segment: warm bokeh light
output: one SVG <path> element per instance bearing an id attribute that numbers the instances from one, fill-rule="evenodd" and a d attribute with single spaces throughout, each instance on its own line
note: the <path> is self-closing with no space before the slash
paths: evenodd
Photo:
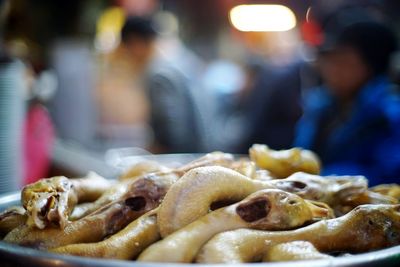
<path id="1" fill-rule="evenodd" d="M 110 7 L 104 11 L 97 22 L 97 25 L 95 41 L 95 47 L 98 51 L 103 52 L 109 52 L 116 48 L 120 41 L 120 31 L 125 21 L 125 13 L 123 9 L 119 7 Z"/>
<path id="2" fill-rule="evenodd" d="M 280 5 L 240 5 L 231 9 L 229 16 L 232 24 L 235 28 L 241 31 L 253 31 L 257 32 L 262 31 L 266 32 L 269 31 L 286 31 L 291 29 L 296 26 L 296 19 L 294 14 L 288 7 Z"/>

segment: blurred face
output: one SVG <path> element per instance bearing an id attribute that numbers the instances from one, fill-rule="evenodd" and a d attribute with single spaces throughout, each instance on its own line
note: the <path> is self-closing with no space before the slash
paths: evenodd
<path id="1" fill-rule="evenodd" d="M 352 99 L 362 87 L 367 82 L 371 76 L 371 71 L 358 52 L 354 48 L 348 47 L 339 47 L 334 50 L 320 55 L 318 62 L 319 68 L 322 78 L 334 95 L 342 99 Z"/>
<path id="2" fill-rule="evenodd" d="M 154 39 L 146 39 L 135 37 L 131 37 L 127 43 L 125 45 L 126 50 L 128 55 L 129 56 L 131 61 L 137 66 L 142 67 L 146 67 L 152 58 L 155 48 L 154 43 Z"/>

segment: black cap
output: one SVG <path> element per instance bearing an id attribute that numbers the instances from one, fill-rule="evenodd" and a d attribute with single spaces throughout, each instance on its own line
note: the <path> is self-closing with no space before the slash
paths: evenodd
<path id="1" fill-rule="evenodd" d="M 345 31 L 345 29 L 352 25 L 363 22 L 370 22 L 374 20 L 364 9 L 353 7 L 347 7 L 335 11 L 328 14 L 323 18 L 321 18 L 320 25 L 322 29 L 323 34 L 323 38 L 322 43 L 318 46 L 319 52 L 324 52 L 329 51 L 335 48 L 338 44 L 339 39 L 341 34 Z"/>
<path id="2" fill-rule="evenodd" d="M 152 39 L 156 37 L 157 33 L 154 26 L 153 20 L 149 17 L 132 16 L 127 18 L 121 30 L 121 38 L 122 42 L 127 42 L 132 36 L 139 37 L 145 39 Z"/>
<path id="3" fill-rule="evenodd" d="M 364 9 L 348 8 L 335 13 L 324 21 L 322 25 L 323 38 L 323 42 L 318 48 L 320 53 L 325 53 L 335 49 L 339 46 L 346 46 L 355 49 L 376 74 L 384 73 L 388 69 L 391 55 L 397 50 L 397 39 L 394 33 L 388 26 L 372 17 Z"/>

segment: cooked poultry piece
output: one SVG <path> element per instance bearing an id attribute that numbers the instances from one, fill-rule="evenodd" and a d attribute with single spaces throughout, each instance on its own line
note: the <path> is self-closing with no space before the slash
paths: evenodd
<path id="1" fill-rule="evenodd" d="M 181 174 L 180 176 L 181 176 L 192 169 L 199 167 L 208 166 L 223 166 L 227 167 L 231 166 L 234 161 L 234 159 L 233 155 L 229 153 L 225 153 L 216 151 L 217 152 L 212 152 L 207 154 L 180 167 L 175 169 L 174 171 Z"/>
<path id="2" fill-rule="evenodd" d="M 69 217 L 70 222 L 71 221 L 74 221 L 84 217 L 84 215 L 83 215 L 86 211 L 91 209 L 93 205 L 93 202 L 84 202 L 86 203 L 81 203 L 76 205 L 72 211 L 72 212 Z M 111 187 L 112 188 L 117 190 L 119 188 L 116 188 L 116 184 Z M 122 186 L 123 185 L 119 186 L 122 187 Z M 125 188 L 124 189 L 125 191 Z"/>
<path id="3" fill-rule="evenodd" d="M 341 216 L 347 213 L 353 209 L 355 207 L 365 204 L 396 204 L 400 202 L 395 198 L 368 190 L 366 190 L 366 191 L 360 194 L 344 199 L 346 201 L 342 201 L 335 206 L 335 213 L 337 216 Z"/>
<path id="4" fill-rule="evenodd" d="M 263 181 L 269 181 L 275 179 L 268 170 L 260 169 L 255 171 L 254 177 L 251 178 L 253 179 Z"/>
<path id="5" fill-rule="evenodd" d="M 52 222 L 59 223 L 60 227 L 64 228 L 68 220 L 68 217 L 72 209 L 78 201 L 77 196 L 73 188 L 72 183 L 67 177 L 62 176 L 52 178 L 39 180 L 39 181 L 24 187 L 21 193 L 21 201 L 27 212 L 28 217 L 27 224 L 42 229 Z"/>
<path id="6" fill-rule="evenodd" d="M 44 229 L 39 229 L 32 226 L 24 225 L 13 230 L 4 238 L 4 241 L 43 250 L 74 243 L 87 242 L 94 242 L 102 240 L 106 236 L 114 233 L 119 230 L 142 213 L 145 208 L 141 202 L 145 203 L 142 197 L 127 199 L 126 203 L 117 202 L 112 203 L 93 214 L 75 222 L 69 222 L 64 229 L 53 227 L 48 227 Z M 132 202 L 134 202 L 133 207 L 128 206 Z"/>
<path id="7" fill-rule="evenodd" d="M 305 241 L 292 241 L 294 242 L 289 242 L 275 245 L 271 246 L 264 255 L 262 261 L 265 262 L 273 262 L 290 261 L 309 260 L 334 258 L 326 254 L 320 253 L 314 246 L 314 245 L 309 242 Z"/>
<path id="8" fill-rule="evenodd" d="M 144 181 L 151 180 L 158 184 L 164 190 L 169 188 L 179 177 L 175 173 L 171 173 L 152 173 L 139 177 L 135 179 L 129 179 L 118 183 L 111 187 L 99 198 L 95 201 L 84 205 L 76 206 L 71 215 L 70 219 L 74 221 L 85 217 L 100 208 L 112 202 L 117 201 L 124 198 L 127 193 L 129 194 L 129 188 L 141 187 L 143 186 L 138 186 Z M 140 190 L 145 190 L 145 188 L 140 188 Z"/>
<path id="9" fill-rule="evenodd" d="M 354 198 L 365 192 L 368 187 L 368 180 L 363 176 L 331 176 L 323 177 L 318 175 L 314 175 L 302 172 L 297 172 L 285 179 L 277 180 L 272 181 L 276 186 L 283 190 L 297 194 L 304 198 L 324 202 L 332 206 L 335 206 Z"/>
<path id="10" fill-rule="evenodd" d="M 171 169 L 167 167 L 162 165 L 158 162 L 150 160 L 144 160 L 142 161 L 137 163 L 130 167 L 129 169 L 122 173 L 122 174 L 119 178 L 120 181 L 124 181 L 124 180 L 137 178 L 144 175 L 149 173 L 160 172 L 167 172 L 171 170 Z"/>
<path id="11" fill-rule="evenodd" d="M 46 208 L 50 205 L 50 210 L 52 217 L 55 211 L 59 214 L 65 214 L 63 223 L 65 224 L 58 234 L 62 235 L 63 231 L 69 233 L 64 239 L 60 238 L 60 243 L 47 241 L 43 240 L 50 236 L 46 233 L 49 232 L 51 236 L 58 233 L 53 227 L 42 231 L 35 231 L 34 227 L 25 226 L 26 229 L 16 229 L 7 235 L 6 238 L 9 242 L 28 244 L 39 243 L 38 247 L 45 248 L 80 242 L 75 238 L 71 238 L 71 233 L 75 233 L 79 237 L 81 230 L 76 225 L 83 225 L 82 227 L 90 227 L 88 223 L 81 223 L 87 221 L 85 216 L 81 220 L 70 222 L 66 220 L 69 208 L 74 205 L 68 204 L 70 198 L 76 204 L 76 194 L 71 194 L 75 191 L 71 181 L 64 177 L 52 178 L 51 181 L 45 180 L 26 188 L 23 194 L 26 200 L 30 199 L 32 200 L 36 199 L 40 200 L 36 206 Z M 89 219 L 102 211 L 104 206 L 114 202 L 123 203 L 126 199 L 146 195 L 156 200 L 152 208 L 156 207 L 164 196 L 169 187 L 179 178 L 175 173 L 179 173 L 188 170 L 193 166 L 198 166 L 204 164 L 223 164 L 232 161 L 230 154 L 218 153 L 211 153 L 173 171 L 158 175 L 154 173 L 147 174 L 139 178 L 129 181 L 119 183 L 107 191 L 98 199 L 93 204 L 80 207 L 84 210 L 78 216 L 84 216 L 93 213 L 87 218 Z M 86 240 L 85 236 L 89 238 L 91 236 L 82 235 L 83 242 L 93 242 L 101 240 L 101 232 L 93 239 Z M 35 210 L 36 217 L 41 219 L 39 210 Z M 27 206 L 32 207 L 31 201 L 25 201 Z M 128 223 L 134 218 L 127 217 Z M 55 218 L 51 217 L 50 222 L 54 222 Z M 54 195 L 49 197 L 48 191 Z M 54 204 L 48 201 L 57 201 Z M 104 221 L 100 224 L 107 224 Z M 47 201 L 44 206 L 43 201 Z M 75 192 L 81 192 L 79 189 Z"/>
<path id="12" fill-rule="evenodd" d="M 26 210 L 22 207 L 18 206 L 13 206 L 15 207 L 11 207 L 0 213 L 0 237 L 4 236 L 12 230 L 17 227 L 26 223 L 27 218 L 26 214 Z"/>
<path id="13" fill-rule="evenodd" d="M 392 197 L 400 201 L 400 185 L 398 184 L 383 184 L 370 188 L 371 191 L 387 196 Z"/>
<path id="14" fill-rule="evenodd" d="M 255 162 L 258 167 L 265 169 L 271 172 L 274 177 L 279 178 L 285 178 L 292 174 L 296 172 L 304 172 L 312 174 L 319 174 L 321 166 L 320 165 L 320 161 L 317 155 L 312 152 L 312 151 L 299 148 L 294 148 L 286 150 L 280 150 L 278 151 L 270 149 L 267 145 L 255 144 L 249 149 L 249 155 L 251 159 Z"/>
<path id="15" fill-rule="evenodd" d="M 196 220 L 209 212 L 212 203 L 220 201 L 234 203 L 243 199 L 252 193 L 262 189 L 273 188 L 270 184 L 263 183 L 263 182 L 251 179 L 231 169 L 218 166 L 208 166 L 193 169 L 189 171 L 178 180 L 170 189 L 167 193 L 160 207 L 158 214 L 158 223 L 161 236 L 164 237 Z"/>
<path id="16" fill-rule="evenodd" d="M 77 195 L 78 203 L 94 201 L 104 194 L 115 182 L 114 180 L 110 180 L 103 177 L 94 172 L 89 172 L 87 176 L 83 178 L 74 179 L 70 179 L 72 184 L 73 188 Z"/>
<path id="17" fill-rule="evenodd" d="M 300 172 L 298 172 L 285 179 L 274 181 L 280 189 L 297 194 L 307 199 L 315 200 L 329 204 L 334 210 L 336 215 L 340 216 L 347 213 L 357 206 L 364 204 L 397 204 L 398 202 L 393 198 L 375 193 L 368 190 L 368 180 L 363 176 L 329 176 L 323 177 Z"/>
<path id="18" fill-rule="evenodd" d="M 240 159 L 236 161 L 234 161 L 229 167 L 228 165 L 229 168 L 234 170 L 249 178 L 253 178 L 252 179 L 256 177 L 256 173 L 257 171 L 256 166 L 254 162 L 247 159 Z"/>
<path id="19" fill-rule="evenodd" d="M 251 179 L 233 170 L 218 166 L 207 166 L 193 169 L 180 178 L 170 189 L 167 193 L 160 207 L 158 221 L 161 236 L 164 237 L 192 222 L 204 215 L 208 213 L 213 203 L 218 202 L 233 203 L 241 200 L 252 193 L 262 189 L 275 188 L 294 193 L 306 199 L 324 202 L 330 206 L 355 194 L 361 194 L 367 189 L 367 183 L 364 177 L 357 177 L 345 176 L 335 179 L 326 179 L 319 176 L 302 173 L 297 173 L 286 179 L 265 181 Z"/>
<path id="20" fill-rule="evenodd" d="M 198 166 L 215 165 L 229 165 L 233 160 L 233 156 L 230 154 L 219 152 L 214 152 L 210 153 L 176 169 L 172 169 L 167 171 L 163 171 L 145 174 L 134 179 L 127 179 L 118 183 L 112 187 L 107 190 L 102 196 L 92 203 L 88 205 L 80 206 L 75 208 L 70 219 L 75 220 L 82 218 L 86 216 L 105 205 L 122 197 L 126 190 L 133 183 L 138 179 L 145 179 L 150 176 L 153 179 L 158 179 L 161 181 L 169 181 L 168 184 L 172 181 L 176 181 L 179 177 L 189 170 Z"/>
<path id="21" fill-rule="evenodd" d="M 307 201 L 296 195 L 276 189 L 265 189 L 252 194 L 240 202 L 214 211 L 171 234 L 164 239 L 152 245 L 142 252 L 137 261 L 164 262 L 192 262 L 203 244 L 207 242 L 211 237 L 220 232 L 241 228 L 247 228 L 267 230 L 283 230 L 297 228 L 315 219 L 330 218 L 334 213 L 328 208 L 323 208 L 315 205 Z"/>
<path id="22" fill-rule="evenodd" d="M 166 192 L 174 180 L 155 179 L 151 177 L 137 179 L 134 183 L 130 184 L 126 193 L 116 201 L 111 203 L 106 206 L 99 209 L 93 213 L 79 220 L 67 223 L 64 229 L 53 227 L 49 227 L 42 230 L 32 226 L 24 225 L 13 230 L 5 237 L 4 241 L 37 248 L 42 249 L 48 249 L 65 245 L 78 243 L 97 242 L 103 239 L 104 237 L 115 233 L 146 212 L 155 208 L 159 205 Z"/>
<path id="23" fill-rule="evenodd" d="M 61 176 L 40 180 L 23 188 L 21 194 L 21 202 L 27 212 L 28 217 L 27 224 L 42 229 L 51 223 L 57 224 L 63 229 L 66 225 L 70 214 L 73 208 L 78 202 L 93 201 L 102 195 L 110 186 L 113 182 L 93 173 L 89 173 L 87 177 L 78 179 L 71 179 Z"/>
<path id="24" fill-rule="evenodd" d="M 357 253 L 375 250 L 400 244 L 400 205 L 377 205 L 364 205 L 357 207 L 347 214 L 336 219 L 324 220 L 296 230 L 275 232 L 245 229 L 241 229 L 222 233 L 215 236 L 207 243 L 203 246 L 197 258 L 197 262 L 208 263 L 233 263 L 257 261 L 261 259 L 263 255 L 268 249 L 277 244 L 299 240 L 307 241 L 313 244 L 319 252 L 325 253 L 345 251 L 351 253 Z"/>
<path id="25" fill-rule="evenodd" d="M 156 219 L 156 209 L 151 211 L 150 211 L 128 225 L 123 229 L 117 233 L 102 241 L 94 243 L 87 243 L 73 244 L 51 249 L 50 252 L 80 256 L 90 257 L 107 258 L 126 260 L 133 259 L 147 247 L 153 243 L 160 239 Z"/>

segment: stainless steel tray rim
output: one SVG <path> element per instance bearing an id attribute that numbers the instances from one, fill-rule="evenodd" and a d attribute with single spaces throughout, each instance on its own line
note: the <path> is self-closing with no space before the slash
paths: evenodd
<path id="1" fill-rule="evenodd" d="M 119 260 L 94 258 L 56 254 L 48 252 L 20 246 L 0 241 L 0 255 L 12 257 L 23 257 L 25 263 L 38 263 L 42 266 L 116 266 L 114 267 L 141 266 L 185 266 L 189 267 L 204 266 L 228 266 L 231 264 L 202 264 L 174 263 L 139 262 L 135 261 L 127 261 Z M 400 246 L 396 246 L 376 251 L 355 255 L 345 256 L 329 259 L 312 260 L 292 262 L 266 263 L 249 263 L 237 264 L 237 266 L 246 267 L 255 266 L 276 267 L 293 266 L 294 264 L 298 267 L 306 266 L 308 267 L 331 266 L 363 266 L 369 263 L 375 263 L 380 260 L 388 260 L 392 259 L 398 262 L 400 261 Z"/>

